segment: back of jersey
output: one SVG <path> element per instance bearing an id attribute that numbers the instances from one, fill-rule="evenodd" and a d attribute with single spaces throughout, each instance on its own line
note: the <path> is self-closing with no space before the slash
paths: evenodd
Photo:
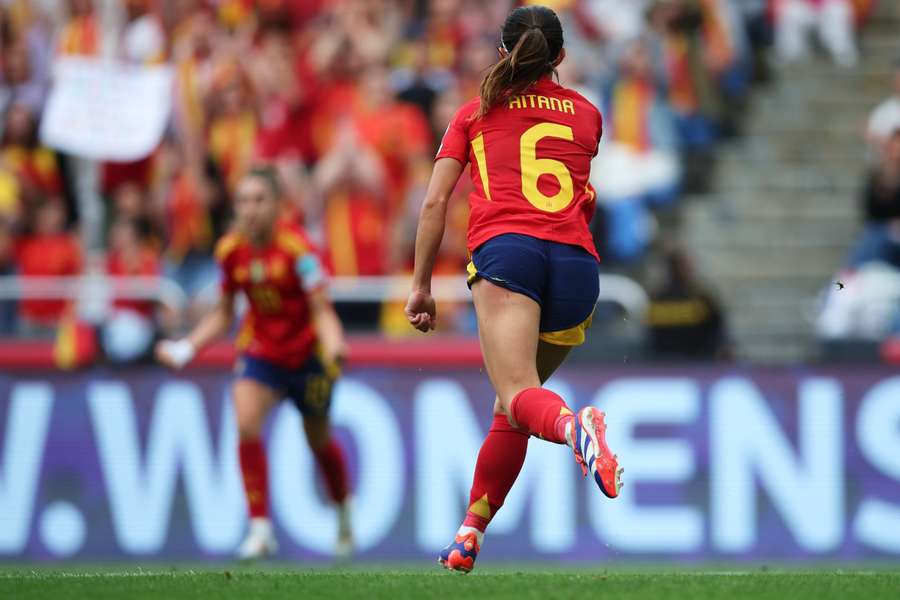
<path id="1" fill-rule="evenodd" d="M 470 198 L 470 216 L 468 245 L 470 252 L 489 239 L 504 233 L 519 233 L 553 241 L 580 246 L 597 256 L 588 226 L 594 211 L 594 192 L 589 183 L 591 160 L 596 153 L 602 130 L 602 122 L 599 111 L 579 94 L 563 87 L 546 78 L 539 81 L 521 95 L 504 100 L 480 119 L 471 118 L 479 106 L 477 99 L 464 105 L 449 126 L 437 158 L 449 157 L 471 164 L 471 176 L 476 187 Z"/>

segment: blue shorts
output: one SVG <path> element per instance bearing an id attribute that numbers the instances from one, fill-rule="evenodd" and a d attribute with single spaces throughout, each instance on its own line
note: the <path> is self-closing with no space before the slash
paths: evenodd
<path id="1" fill-rule="evenodd" d="M 586 330 L 590 325 L 599 292 L 597 259 L 581 247 L 543 240 L 522 234 L 504 234 L 490 239 L 475 250 L 468 267 L 469 287 L 480 277 L 499 286 L 530 297 L 541 306 L 540 339 L 551 344 L 575 346 L 584 343 Z"/>
<path id="2" fill-rule="evenodd" d="M 265 360 L 245 355 L 242 355 L 237 363 L 236 372 L 238 377 L 252 379 L 281 393 L 294 402 L 304 416 L 327 416 L 331 404 L 333 388 L 338 374 L 330 372 L 319 358 L 313 355 L 298 369 L 289 369 Z"/>

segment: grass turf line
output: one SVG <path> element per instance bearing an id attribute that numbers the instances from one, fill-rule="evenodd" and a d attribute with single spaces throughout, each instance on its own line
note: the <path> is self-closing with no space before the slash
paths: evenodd
<path id="1" fill-rule="evenodd" d="M 513 599 L 602 598 L 606 600 L 654 600 L 658 598 L 675 598 L 738 600 L 758 600 L 897 599 L 900 588 L 900 570 L 778 570 L 764 571 L 643 569 L 639 570 L 552 570 L 483 568 L 468 576 L 435 569 L 266 570 L 238 568 L 167 570 L 163 568 L 142 569 L 133 567 L 95 569 L 32 569 L 21 567 L 0 570 L 0 597 L 18 600 L 121 599 L 135 600 L 216 598 L 241 600 L 286 598 L 395 599 L 412 598 Z"/>

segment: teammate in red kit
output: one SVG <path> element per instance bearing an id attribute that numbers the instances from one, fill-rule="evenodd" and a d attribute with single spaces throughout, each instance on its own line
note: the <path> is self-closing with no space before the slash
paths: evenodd
<path id="1" fill-rule="evenodd" d="M 418 225 L 413 286 L 405 311 L 411 324 L 423 332 L 435 328 L 437 311 L 431 293 L 432 270 L 443 234 L 447 204 L 457 180 L 468 163 L 475 190 L 471 195 L 468 235 L 469 275 L 484 362 L 496 394 L 493 423 L 478 455 L 468 510 L 454 541 L 441 553 L 440 562 L 450 570 L 471 571 L 487 526 L 502 505 L 523 464 L 530 435 L 570 447 L 585 476 L 590 473 L 606 497 L 619 495 L 621 468 L 605 442 L 604 413 L 589 406 L 574 414 L 559 395 L 541 387 L 574 347 L 583 343 L 598 295 L 597 254 L 587 225 L 594 213 L 595 193 L 589 183 L 590 163 L 596 153 L 602 130 L 600 111 L 580 95 L 553 82 L 552 75 L 565 56 L 562 27 L 554 11 L 537 5 L 514 9 L 507 18 L 501 33 L 500 58 L 481 83 L 480 97 L 465 104 L 450 122 L 439 150 Z"/>
<path id="2" fill-rule="evenodd" d="M 279 218 L 281 193 L 274 170 L 256 167 L 238 185 L 235 202 L 236 228 L 219 241 L 215 252 L 221 271 L 222 296 L 217 306 L 183 340 L 159 342 L 156 353 L 160 362 L 177 369 L 186 365 L 201 348 L 230 330 L 233 321 L 235 296 L 239 291 L 246 295 L 250 308 L 238 335 L 239 358 L 233 396 L 240 438 L 239 456 L 250 515 L 249 533 L 237 552 L 240 559 L 260 558 L 276 553 L 277 546 L 268 512 L 268 481 L 266 456 L 260 438 L 266 416 L 284 396 L 290 398 L 302 413 L 307 441 L 324 477 L 329 497 L 337 507 L 339 526 L 337 556 L 347 557 L 352 550 L 348 494 L 348 476 L 343 451 L 332 435 L 328 417 L 332 391 L 345 351 L 344 332 L 327 294 L 326 275 L 320 260 L 300 228 Z"/>

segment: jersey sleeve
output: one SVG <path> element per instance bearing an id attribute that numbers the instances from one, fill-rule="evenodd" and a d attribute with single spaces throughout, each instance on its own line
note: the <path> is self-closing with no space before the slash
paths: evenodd
<path id="1" fill-rule="evenodd" d="M 453 158 L 459 161 L 464 166 L 467 164 L 469 155 L 469 145 L 468 126 L 472 111 L 471 103 L 466 103 L 454 116 L 451 120 L 446 130 L 442 139 L 441 145 L 435 157 L 435 161 L 442 158 Z"/>
<path id="2" fill-rule="evenodd" d="M 328 280 L 328 274 L 318 253 L 312 250 L 302 254 L 295 259 L 295 271 L 301 283 L 302 288 L 306 293 L 310 293 L 325 286 Z"/>
<path id="3" fill-rule="evenodd" d="M 232 234 L 228 234 L 219 241 L 216 246 L 214 252 L 215 261 L 219 271 L 220 289 L 223 294 L 232 295 L 238 290 L 238 286 L 232 275 L 229 264 L 232 253 L 237 244 L 236 237 Z"/>

